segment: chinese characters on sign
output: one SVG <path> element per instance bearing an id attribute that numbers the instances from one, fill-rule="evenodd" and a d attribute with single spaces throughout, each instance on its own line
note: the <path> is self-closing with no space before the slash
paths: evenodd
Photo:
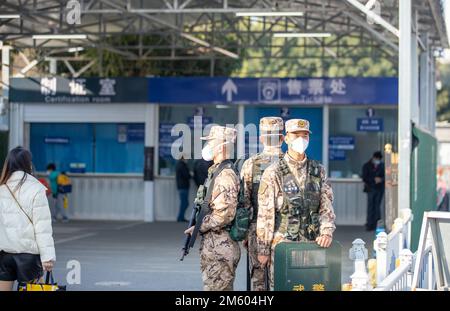
<path id="1" fill-rule="evenodd" d="M 76 95 L 83 96 L 87 95 L 86 83 L 86 79 L 76 78 L 78 79 L 72 79 L 68 82 L 70 95 Z M 47 78 L 45 77 L 40 80 L 41 92 L 42 95 L 57 95 L 57 78 L 53 77 Z M 116 94 L 114 87 L 117 82 L 113 79 L 99 79 L 100 90 L 98 94 L 104 96 L 115 96 Z"/>
<path id="2" fill-rule="evenodd" d="M 343 96 L 347 95 L 347 85 L 344 79 L 339 78 L 335 79 L 321 79 L 317 78 L 305 79 L 294 79 L 260 79 L 258 82 L 258 98 L 260 102 L 267 103 L 275 103 L 286 100 L 291 101 L 295 100 L 298 104 L 314 103 L 319 104 L 332 102 L 334 96 Z"/>
<path id="3" fill-rule="evenodd" d="M 314 291 L 325 291 L 325 285 L 320 283 L 316 283 L 318 284 L 313 284 L 311 290 Z M 305 286 L 301 284 L 297 284 L 299 285 L 294 285 L 292 290 L 295 291 L 305 291 Z"/>
<path id="4" fill-rule="evenodd" d="M 372 132 L 382 132 L 384 129 L 383 123 L 383 119 L 381 118 L 358 118 L 357 121 L 357 131 Z"/>
<path id="5" fill-rule="evenodd" d="M 26 103 L 120 103 L 185 104 L 208 104 L 212 105 L 223 104 L 279 104 L 283 106 L 291 104 L 300 105 L 338 105 L 342 104 L 375 106 L 380 105 L 398 105 L 398 79 L 386 77 L 376 78 L 353 78 L 349 77 L 333 78 L 256 78 L 198 77 L 161 77 L 141 78 L 137 77 L 121 78 L 78 78 L 44 77 L 40 79 L 22 78 L 11 78 L 10 102 Z"/>
<path id="6" fill-rule="evenodd" d="M 11 85 L 11 93 L 10 97 L 12 102 L 35 103 L 68 104 L 74 103 L 93 104 L 126 103 L 148 103 L 149 98 L 148 93 L 148 79 L 136 77 L 124 78 L 120 77 L 114 78 L 74 78 L 54 77 L 32 78 L 12 78 Z"/>

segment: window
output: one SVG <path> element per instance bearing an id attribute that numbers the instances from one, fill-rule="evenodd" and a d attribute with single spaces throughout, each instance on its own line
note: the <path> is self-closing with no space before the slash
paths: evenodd
<path id="1" fill-rule="evenodd" d="M 323 108 L 303 107 L 282 106 L 276 107 L 259 106 L 257 107 L 247 106 L 245 109 L 245 125 L 254 124 L 258 130 L 258 136 L 259 134 L 259 125 L 260 119 L 264 117 L 275 116 L 282 117 L 285 122 L 290 119 L 307 119 L 310 123 L 310 129 L 312 132 L 307 152 L 308 157 L 322 162 L 322 144 L 323 122 Z M 285 153 L 287 150 L 287 145 L 284 142 L 282 149 Z M 248 134 L 246 140 L 246 154 L 248 151 Z M 262 147 L 258 145 L 258 150 L 262 150 Z M 253 150 L 255 150 L 256 146 L 253 146 Z"/>
<path id="2" fill-rule="evenodd" d="M 198 139 L 194 134 L 194 123 L 193 121 L 195 116 L 202 118 L 203 129 L 207 124 L 215 124 L 224 126 L 228 124 L 235 126 L 238 122 L 238 115 L 237 106 L 215 106 L 211 105 L 205 106 L 179 105 L 173 106 L 161 106 L 159 110 L 159 143 L 158 160 L 159 166 L 158 171 L 159 175 L 166 176 L 171 176 L 175 175 L 175 167 L 176 161 L 172 156 L 171 149 L 174 142 L 179 142 L 182 135 L 178 136 L 171 136 L 171 131 L 174 125 L 181 124 L 188 126 L 191 130 L 191 135 L 187 138 L 191 142 L 190 159 L 187 164 L 192 168 L 194 160 L 194 150 L 198 159 L 201 157 L 201 149 L 204 143 Z"/>
<path id="3" fill-rule="evenodd" d="M 359 178 L 361 175 L 362 166 L 370 159 L 375 151 L 381 151 L 384 155 L 384 148 L 385 144 L 389 143 L 393 145 L 393 150 L 397 151 L 397 109 L 383 108 L 377 108 L 373 109 L 353 107 L 339 107 L 335 108 L 330 108 L 329 121 L 330 136 L 329 155 L 329 173 L 330 177 L 339 178 Z"/>
<path id="4" fill-rule="evenodd" d="M 30 148 L 33 155 L 33 161 L 37 171 L 45 171 L 48 163 L 55 163 L 58 170 L 70 172 L 101 173 L 142 173 L 144 160 L 144 146 L 145 124 L 126 124 L 104 123 L 93 124 L 77 123 L 64 124 L 58 123 L 33 123 L 30 127 Z"/>

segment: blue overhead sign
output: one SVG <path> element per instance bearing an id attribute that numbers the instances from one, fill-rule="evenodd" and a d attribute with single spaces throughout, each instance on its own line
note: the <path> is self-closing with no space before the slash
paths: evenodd
<path id="1" fill-rule="evenodd" d="M 328 104 L 397 105 L 398 99 L 398 78 L 237 78 L 219 77 L 215 78 L 203 77 L 168 77 L 166 78 L 149 78 L 149 99 L 150 103 L 195 104 L 260 104 Z"/>
<path id="2" fill-rule="evenodd" d="M 218 77 L 168 77 L 142 78 L 138 77 L 122 78 L 80 78 L 44 77 L 40 78 L 11 78 L 10 101 L 18 103 L 44 103 L 59 104 L 82 103 L 108 104 L 113 103 L 147 103 L 180 104 L 259 104 L 279 105 L 281 109 L 289 105 L 321 105 L 325 104 L 336 105 L 342 104 L 375 106 L 380 105 L 397 105 L 398 99 L 398 78 L 386 78 L 240 78 Z"/>
<path id="3" fill-rule="evenodd" d="M 144 103 L 148 100 L 147 87 L 148 84 L 146 78 L 135 77 L 99 78 L 80 78 L 44 77 L 39 78 L 11 78 L 10 102 L 30 103 L 69 104 L 73 103 L 94 104 L 127 103 Z"/>

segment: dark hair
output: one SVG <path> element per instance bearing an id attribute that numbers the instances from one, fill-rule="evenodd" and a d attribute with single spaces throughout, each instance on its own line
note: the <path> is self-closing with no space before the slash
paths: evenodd
<path id="1" fill-rule="evenodd" d="M 383 157 L 381 152 L 380 151 L 376 151 L 375 153 L 374 151 L 373 158 L 382 159 Z"/>
<path id="2" fill-rule="evenodd" d="M 51 170 L 55 171 L 56 169 L 56 165 L 53 163 L 51 163 L 47 165 L 47 170 Z"/>
<path id="3" fill-rule="evenodd" d="M 18 146 L 10 151 L 8 154 L 4 164 L 0 180 L 0 185 L 5 185 L 14 172 L 19 171 L 23 171 L 24 175 L 18 185 L 17 188 L 21 186 L 25 181 L 27 177 L 27 174 L 32 174 L 32 156 L 30 152 L 26 149 L 20 146 Z"/>

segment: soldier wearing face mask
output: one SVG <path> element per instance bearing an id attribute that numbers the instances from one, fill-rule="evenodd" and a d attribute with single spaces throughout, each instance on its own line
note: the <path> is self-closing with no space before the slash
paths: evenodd
<path id="1" fill-rule="evenodd" d="M 259 127 L 260 131 L 260 141 L 264 148 L 263 152 L 254 155 L 244 162 L 241 171 L 241 177 L 243 181 L 243 194 L 245 207 L 250 210 L 251 217 L 251 222 L 247 238 L 243 244 L 247 248 L 249 256 L 249 270 L 252 286 L 252 290 L 257 291 L 265 291 L 264 272 L 264 267 L 261 267 L 258 260 L 256 236 L 256 224 L 258 213 L 258 190 L 262 174 L 271 164 L 279 160 L 283 155 L 281 148 L 283 141 L 283 130 L 284 126 L 282 118 L 276 117 L 266 117 L 261 119 Z"/>
<path id="2" fill-rule="evenodd" d="M 288 241 L 315 241 L 320 247 L 328 247 L 332 244 L 333 233 L 335 229 L 335 216 L 332 204 L 333 200 L 333 192 L 327 180 L 325 169 L 319 162 L 308 158 L 306 153 L 309 143 L 310 130 L 308 121 L 301 119 L 292 119 L 285 123 L 286 133 L 285 140 L 288 145 L 288 152 L 278 161 L 267 168 L 262 176 L 258 193 L 258 208 L 257 228 L 258 260 L 262 266 L 269 265 L 270 269 L 270 283 L 273 288 L 273 266 L 274 248 L 278 243 Z"/>
<path id="3" fill-rule="evenodd" d="M 239 178 L 231 160 L 234 153 L 234 144 L 236 140 L 237 133 L 235 129 L 221 126 L 213 126 L 208 136 L 200 138 L 207 141 L 202 151 L 202 156 L 205 161 L 215 161 L 208 171 L 208 178 L 200 191 L 202 195 L 197 194 L 197 199 L 207 203 L 207 213 L 201 220 L 199 230 L 202 238 L 200 248 L 200 261 L 204 291 L 228 291 L 233 290 L 236 269 L 240 258 L 240 250 L 238 242 L 231 239 L 229 232 L 230 225 L 236 214 L 240 184 Z M 195 234 L 195 226 L 185 230 L 185 234 Z"/>

